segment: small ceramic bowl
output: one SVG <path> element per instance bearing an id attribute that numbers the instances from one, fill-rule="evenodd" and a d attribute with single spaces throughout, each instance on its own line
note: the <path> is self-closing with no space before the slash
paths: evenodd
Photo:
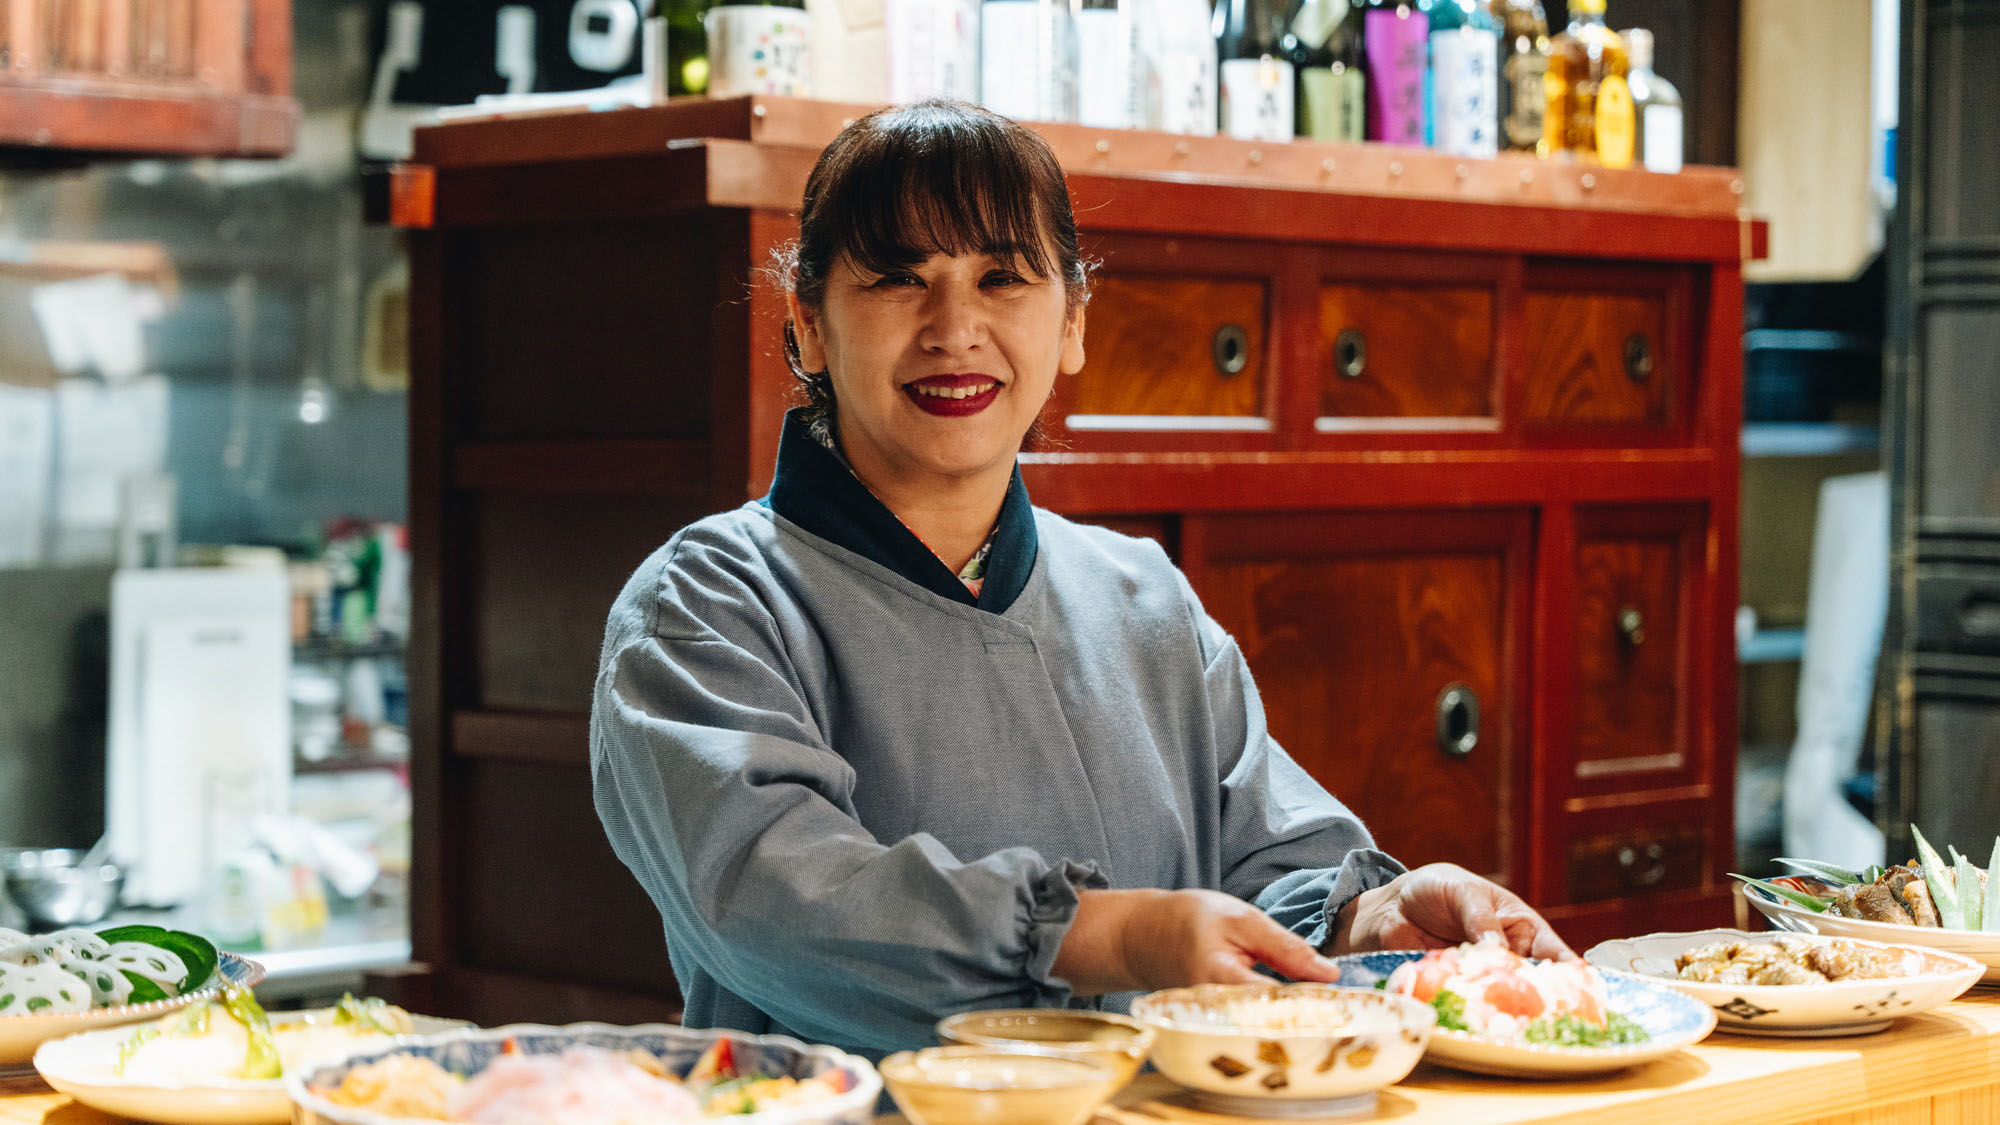
<path id="1" fill-rule="evenodd" d="M 1026 1045 L 1099 1059 L 1115 1073 L 1113 1092 L 1127 1084 L 1142 1066 L 1153 1043 L 1156 1032 L 1130 1017 L 1113 1013 L 1066 1009 L 1004 1009 L 964 1012 L 939 1021 L 936 1030 L 940 1041 L 946 1045 L 1014 1047 Z"/>
<path id="2" fill-rule="evenodd" d="M 1379 1090 L 1404 1078 L 1422 1057 L 1437 1018 L 1432 1007 L 1402 995 L 1300 982 L 1287 985 L 1207 985 L 1154 992 L 1134 1002 L 1130 1014 L 1158 1032 L 1151 1058 L 1162 1074 L 1191 1090 L 1197 1101 L 1220 1112 L 1267 1117 L 1325 1117 L 1368 1112 L 1375 1104 Z"/>
<path id="3" fill-rule="evenodd" d="M 901 1052 L 884 1059 L 877 1067 L 892 1098 L 913 1125 L 1084 1125 L 1113 1092 L 1115 1073 L 1108 1065 L 1090 1057 L 1025 1046 L 953 1046 Z"/>

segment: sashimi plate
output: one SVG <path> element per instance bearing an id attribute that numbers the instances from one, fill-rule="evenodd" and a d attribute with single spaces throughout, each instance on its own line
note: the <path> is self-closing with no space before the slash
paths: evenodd
<path id="1" fill-rule="evenodd" d="M 1716 1027 L 1717 1013 L 1670 987 L 1622 972 L 1600 970 L 1606 984 L 1610 1010 L 1626 1016 L 1646 1031 L 1648 1038 L 1644 1043 L 1591 1047 L 1535 1044 L 1439 1028 L 1431 1034 L 1425 1060 L 1465 1071 L 1508 1077 L 1553 1078 L 1595 1075 L 1626 1069 L 1666 1057 L 1705 1038 Z M 1340 985 L 1373 988 L 1403 964 L 1424 957 L 1423 951 L 1391 951 L 1348 955 L 1334 959 L 1341 971 Z"/>

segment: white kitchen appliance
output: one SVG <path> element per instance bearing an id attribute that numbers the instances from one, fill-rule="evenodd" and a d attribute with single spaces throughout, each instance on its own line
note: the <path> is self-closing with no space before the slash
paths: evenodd
<path id="1" fill-rule="evenodd" d="M 194 899 L 221 855 L 257 814 L 286 812 L 291 774 L 288 680 L 290 657 L 288 585 L 282 568 L 122 569 L 113 578 L 110 727 L 106 787 L 106 822 L 113 858 L 127 869 L 124 898 L 128 904 L 171 905 Z"/>

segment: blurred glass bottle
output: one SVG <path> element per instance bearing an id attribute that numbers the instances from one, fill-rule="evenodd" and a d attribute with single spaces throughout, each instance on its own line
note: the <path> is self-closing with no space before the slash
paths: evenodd
<path id="1" fill-rule="evenodd" d="M 671 96 L 707 93 L 709 66 L 705 15 L 713 0 L 660 0 L 658 11 L 666 22 L 666 68 L 667 92 Z"/>
<path id="2" fill-rule="evenodd" d="M 1605 0 L 1570 0 L 1570 25 L 1552 40 L 1549 67 L 1545 80 L 1545 133 L 1551 155 L 1558 154 L 1615 168 L 1628 167 L 1633 160 L 1635 124 L 1631 93 L 1627 82 L 1628 62 L 1624 40 L 1604 23 Z"/>
<path id="3" fill-rule="evenodd" d="M 1068 0 L 986 0 L 981 11 L 981 101 L 989 110 L 1016 120 L 1071 122 L 1077 120 L 1078 100 L 1077 79 L 1078 63 L 1074 24 Z"/>
<path id="4" fill-rule="evenodd" d="M 1217 132 L 1219 115 L 1218 54 L 1212 27 L 1209 0 L 1146 0 L 1132 13 L 1137 20 L 1145 96 L 1144 127 L 1181 134 L 1212 135 Z"/>
<path id="5" fill-rule="evenodd" d="M 1370 0 L 1364 15 L 1364 42 L 1367 71 L 1367 139 L 1404 145 L 1424 145 L 1430 132 L 1427 66 L 1430 0 Z"/>
<path id="6" fill-rule="evenodd" d="M 1498 107 L 1500 25 L 1481 0 L 1435 0 L 1431 13 L 1430 43 L 1432 107 L 1434 148 L 1457 155 L 1487 157 L 1497 154 L 1500 126 Z"/>
<path id="7" fill-rule="evenodd" d="M 887 95 L 890 102 L 909 103 L 931 97 L 944 97 L 971 102 L 979 101 L 981 0 L 886 0 L 884 7 L 884 33 L 888 80 Z"/>
<path id="8" fill-rule="evenodd" d="M 1227 134 L 1244 139 L 1266 141 L 1288 140 L 1294 135 L 1296 112 L 1289 23 L 1284 0 L 1221 0 L 1216 9 L 1215 23 L 1220 80 L 1222 130 Z"/>
<path id="9" fill-rule="evenodd" d="M 1297 82 L 1297 134 L 1321 141 L 1358 142 L 1366 139 L 1366 79 L 1363 64 L 1363 17 L 1360 8 L 1348 0 L 1304 0 L 1291 23 L 1295 43 L 1293 60 Z"/>
<path id="10" fill-rule="evenodd" d="M 709 62 L 708 93 L 715 97 L 762 94 L 809 97 L 811 93 L 810 21 L 802 0 L 763 0 L 757 3 L 725 3 L 710 8 L 705 17 Z"/>
<path id="11" fill-rule="evenodd" d="M 1680 171 L 1683 165 L 1684 129 L 1683 103 L 1676 89 L 1653 70 L 1654 34 L 1647 29 L 1630 29 L 1621 33 L 1626 42 L 1629 58 L 1628 82 L 1632 96 L 1637 134 L 1635 143 L 1641 162 L 1650 171 L 1669 173 Z"/>
<path id="12" fill-rule="evenodd" d="M 1145 91 L 1136 12 L 1141 0 L 1081 0 L 1081 7 L 1074 12 L 1078 59 L 1078 120 L 1085 125 L 1112 128 L 1135 128 L 1143 124 Z"/>
<path id="13" fill-rule="evenodd" d="M 1546 155 L 1544 128 L 1546 97 L 1544 84 L 1551 47 L 1542 0 L 1492 0 L 1492 12 L 1502 25 L 1500 103 L 1503 147 L 1516 151 Z"/>

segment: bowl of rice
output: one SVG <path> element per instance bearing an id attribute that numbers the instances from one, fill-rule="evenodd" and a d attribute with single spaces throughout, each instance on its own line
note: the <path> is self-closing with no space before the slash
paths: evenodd
<path id="1" fill-rule="evenodd" d="M 1132 1003 L 1131 1017 L 1156 1030 L 1151 1061 L 1170 1079 L 1189 1089 L 1200 1104 L 1220 1112 L 1259 1116 L 1320 1117 L 1369 1112 L 1376 1103 L 1378 1091 L 1403 1079 L 1421 1058 L 1437 1019 L 1433 1008 L 1408 998 L 1373 990 L 1309 983 L 1246 985 L 1205 985 L 1154 992 Z"/>

